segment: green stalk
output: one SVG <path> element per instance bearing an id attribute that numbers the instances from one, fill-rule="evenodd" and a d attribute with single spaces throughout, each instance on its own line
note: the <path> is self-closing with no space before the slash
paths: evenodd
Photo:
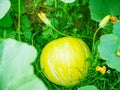
<path id="1" fill-rule="evenodd" d="M 31 42 L 33 46 L 34 44 L 34 38 L 37 33 L 39 33 L 39 31 L 35 32 L 31 38 Z"/>
<path id="2" fill-rule="evenodd" d="M 93 51 L 95 47 L 93 46 L 95 46 L 95 42 L 96 36 L 98 32 L 101 28 L 99 27 L 95 32 L 93 38 L 92 50 Z"/>
<path id="3" fill-rule="evenodd" d="M 54 27 L 51 25 L 50 26 L 51 28 L 59 34 L 63 36 L 69 36 L 60 32 Z"/>
<path id="4" fill-rule="evenodd" d="M 114 83 L 113 84 L 111 88 L 112 90 L 119 82 L 120 84 L 120 78 Z"/>
<path id="5" fill-rule="evenodd" d="M 20 33 L 20 19 L 21 15 L 20 4 L 20 0 L 18 0 L 18 25 L 17 29 L 18 33 L 18 39 L 21 40 Z"/>
<path id="6" fill-rule="evenodd" d="M 55 4 L 55 9 L 57 6 L 57 2 L 58 1 L 54 0 Z"/>

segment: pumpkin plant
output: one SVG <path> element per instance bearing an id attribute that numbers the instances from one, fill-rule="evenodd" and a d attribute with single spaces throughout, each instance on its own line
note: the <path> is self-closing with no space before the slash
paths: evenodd
<path id="1" fill-rule="evenodd" d="M 68 36 L 66 37 L 60 38 L 53 41 L 52 41 L 45 46 L 42 51 L 40 58 L 40 64 L 43 71 L 43 72 L 48 79 L 52 82 L 59 85 L 65 86 L 69 86 L 78 84 L 81 80 L 82 79 L 86 76 L 89 64 L 91 63 L 86 61 L 86 60 L 90 55 L 90 50 L 86 43 L 83 40 L 76 38 L 71 37 L 64 34 L 60 32 L 54 27 L 53 26 L 48 19 L 45 14 L 41 12 L 42 13 L 38 13 L 39 18 L 47 25 L 52 28 L 58 33 L 64 36 Z"/>
<path id="2" fill-rule="evenodd" d="M 99 22 L 99 26 L 95 33 L 91 29 L 96 27 L 92 21 L 88 18 L 89 12 L 86 13 L 87 9 L 84 8 L 84 3 L 88 1 L 88 0 L 44 0 L 12 0 L 0 0 L 0 39 L 0 56 L 0 84 L 1 82 L 0 90 L 24 90 L 28 89 L 35 90 L 41 89 L 42 90 L 52 89 L 57 90 L 75 90 L 99 90 L 97 89 L 104 90 L 119 90 L 120 86 L 119 82 L 120 82 L 120 37 L 120 24 L 119 20 L 120 12 L 120 5 L 119 0 L 89 0 L 90 4 L 89 9 L 90 7 L 91 18 L 95 21 Z M 44 25 L 36 23 L 36 12 L 40 18 L 47 26 L 42 26 Z M 4 39 L 9 37 L 22 41 L 26 42 L 33 45 L 37 48 L 37 51 L 34 47 L 24 43 L 11 39 Z M 99 30 L 103 30 L 105 35 L 100 36 L 100 41 L 96 39 Z M 75 37 L 80 37 L 88 39 L 87 45 L 83 40 Z M 46 16 L 46 14 L 42 12 L 38 13 L 40 9 L 45 12 L 47 12 L 47 14 L 51 19 L 49 20 Z M 105 30 L 107 25 L 109 31 L 113 29 L 112 33 L 108 34 Z M 36 60 L 37 52 L 41 52 L 40 59 L 39 56 Z M 36 75 L 45 82 L 46 83 L 45 84 L 40 80 L 36 77 Z M 92 47 L 91 54 L 88 45 Z M 110 70 L 108 74 L 108 66 Z M 92 36 L 93 34 L 93 44 L 92 41 Z M 99 71 L 102 75 L 98 74 Z M 56 29 L 58 27 L 60 31 Z M 90 32 L 91 34 L 86 34 Z M 90 56 L 89 60 L 87 58 Z M 33 67 L 31 64 L 33 64 L 34 68 Z M 48 43 L 47 45 L 44 44 Z M 43 48 L 44 45 L 46 46 Z M 94 87 L 96 86 L 99 88 Z M 34 63 L 33 62 L 36 59 Z"/>
<path id="3" fill-rule="evenodd" d="M 119 17 L 120 15 L 120 5 L 119 0 L 103 0 L 105 1 L 99 0 L 90 0 L 90 6 L 89 6 L 91 13 L 91 18 L 96 21 L 100 23 L 99 26 L 99 27 L 96 31 L 94 35 L 93 41 L 93 45 L 94 47 L 95 38 L 97 33 L 100 29 L 101 28 L 105 28 L 105 27 L 110 20 L 110 23 L 109 25 L 115 24 L 113 26 L 113 31 L 112 31 L 113 33 L 102 35 L 100 39 L 100 43 L 98 45 L 98 51 L 100 55 L 100 59 L 101 58 L 104 60 L 106 60 L 106 64 L 110 67 L 120 72 L 120 62 L 119 58 L 120 59 L 119 55 L 120 45 L 120 39 L 119 41 L 120 33 L 119 34 L 120 26 L 120 22 L 117 17 Z M 98 7 L 95 6 L 98 5 Z"/>

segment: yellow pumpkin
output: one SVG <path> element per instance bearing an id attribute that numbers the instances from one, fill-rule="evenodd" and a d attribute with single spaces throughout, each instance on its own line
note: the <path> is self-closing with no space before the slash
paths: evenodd
<path id="1" fill-rule="evenodd" d="M 89 47 L 86 44 L 83 40 L 77 38 L 71 37 L 64 37 L 52 41 L 47 44 L 43 49 L 41 53 L 40 60 L 40 65 L 43 71 L 43 72 L 48 79 L 52 82 L 59 85 L 66 86 L 70 86 L 78 84 L 81 80 L 82 79 L 86 76 L 88 68 L 88 66 L 91 64 L 85 60 L 89 57 L 90 53 Z"/>

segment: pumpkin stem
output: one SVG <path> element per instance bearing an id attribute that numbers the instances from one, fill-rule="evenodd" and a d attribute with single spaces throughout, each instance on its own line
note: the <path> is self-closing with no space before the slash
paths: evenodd
<path id="1" fill-rule="evenodd" d="M 70 36 L 68 35 L 67 35 L 58 31 L 56 28 L 51 25 L 50 26 L 51 28 L 59 34 L 63 36 Z"/>

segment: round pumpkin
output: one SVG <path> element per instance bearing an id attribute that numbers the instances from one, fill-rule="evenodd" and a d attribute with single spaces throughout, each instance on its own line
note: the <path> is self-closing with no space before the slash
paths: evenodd
<path id="1" fill-rule="evenodd" d="M 77 38 L 71 37 L 64 37 L 52 41 L 47 44 L 43 49 L 41 53 L 40 60 L 40 65 L 43 71 L 43 72 L 48 79 L 52 82 L 59 85 L 65 86 L 69 86 L 78 84 L 81 80 L 82 79 L 86 76 L 88 68 L 88 66 L 91 64 L 85 60 L 89 57 L 90 53 L 89 47 L 86 44 L 83 40 Z"/>

